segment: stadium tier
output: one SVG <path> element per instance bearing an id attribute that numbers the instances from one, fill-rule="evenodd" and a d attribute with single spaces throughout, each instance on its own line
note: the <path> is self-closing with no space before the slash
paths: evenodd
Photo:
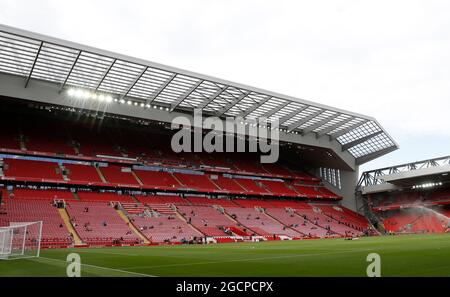
<path id="1" fill-rule="evenodd" d="M 261 240 L 317 238 L 359 235 L 368 233 L 369 223 L 349 210 L 344 214 L 343 208 L 330 214 L 341 198 L 326 188 L 320 179 L 289 163 L 280 163 L 259 165 L 255 154 L 176 154 L 170 152 L 170 137 L 156 132 L 142 132 L 137 125 L 134 130 L 129 126 L 117 137 L 110 137 L 114 132 L 108 130 L 104 133 L 88 132 L 85 123 L 69 122 L 59 116 L 48 118 L 40 125 L 33 127 L 35 113 L 31 112 L 31 116 L 21 121 L 23 129 L 17 131 L 3 132 L 0 147 L 3 154 L 0 158 L 1 169 L 0 176 L 4 186 L 2 190 L 6 212 L 0 215 L 3 226 L 10 222 L 25 219 L 17 214 L 19 206 L 24 209 L 27 221 L 43 219 L 45 228 L 43 233 L 44 247 L 57 247 L 78 245 L 124 245 L 191 242 L 196 238 L 208 238 L 216 242 L 231 242 L 245 240 L 253 237 Z M 50 126 L 56 131 L 51 141 L 40 141 L 38 130 Z M 27 209 L 42 209 L 45 204 L 45 216 L 28 214 Z M 322 210 L 313 203 L 326 201 L 331 204 Z M 168 140 L 156 142 L 150 140 L 155 138 Z M 137 138 L 144 143 L 136 143 Z"/>
<path id="2" fill-rule="evenodd" d="M 184 198 L 174 195 L 121 195 L 114 192 L 97 192 L 80 190 L 73 192 L 65 190 L 46 190 L 15 187 L 7 190 L 3 189 L 5 206 L 5 212 L 0 214 L 1 225 L 7 225 L 12 221 L 44 221 L 43 247 L 63 247 L 73 245 L 78 237 L 82 245 L 113 245 L 153 243 L 178 243 L 187 242 L 196 238 L 211 238 L 218 242 L 241 240 L 254 236 L 259 236 L 265 240 L 284 239 L 319 238 L 341 236 L 361 235 L 368 230 L 368 222 L 350 210 L 335 206 L 285 200 L 212 198 L 196 196 Z M 334 217 L 325 211 L 330 209 L 335 211 Z"/>

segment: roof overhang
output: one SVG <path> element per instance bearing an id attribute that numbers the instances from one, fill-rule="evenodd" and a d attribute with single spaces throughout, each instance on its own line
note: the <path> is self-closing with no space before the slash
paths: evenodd
<path id="1" fill-rule="evenodd" d="M 450 183 L 450 156 L 446 156 L 444 157 L 436 158 L 388 167 L 365 172 L 362 175 L 358 185 L 362 188 L 363 194 L 367 194 L 413 187 L 442 182 L 443 183 Z"/>
<path id="2" fill-rule="evenodd" d="M 403 186 L 413 186 L 415 185 L 433 181 L 450 181 L 450 165 L 439 167 L 434 167 L 424 168 L 412 171 L 405 172 L 401 172 L 396 174 L 391 174 L 378 177 L 386 182 L 396 185 Z"/>
<path id="3" fill-rule="evenodd" d="M 330 148 L 353 169 L 357 166 L 397 149 L 398 145 L 376 120 L 371 117 L 293 97 L 204 75 L 91 47 L 7 26 L 0 25 L 0 51 L 1 95 L 11 97 L 73 107 L 84 108 L 161 121 L 169 121 L 179 114 L 193 114 L 194 108 L 201 108 L 205 114 L 221 117 L 243 117 L 245 121 L 252 122 L 265 118 L 268 123 L 278 122 L 282 129 L 280 140 L 314 146 Z M 66 91 L 71 87 L 114 96 L 115 102 L 108 104 L 96 101 L 82 101 L 69 97 Z M 119 104 L 129 101 L 133 104 Z"/>

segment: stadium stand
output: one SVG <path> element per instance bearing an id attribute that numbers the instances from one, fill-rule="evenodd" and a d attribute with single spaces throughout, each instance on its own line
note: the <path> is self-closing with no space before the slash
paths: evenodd
<path id="1" fill-rule="evenodd" d="M 193 205 L 198 205 L 207 206 L 216 205 L 224 207 L 228 207 L 229 206 L 234 207 L 238 205 L 232 201 L 234 200 L 227 199 L 225 198 L 219 199 L 213 199 L 205 197 L 196 197 L 190 196 L 185 199 L 187 200 Z"/>
<path id="2" fill-rule="evenodd" d="M 7 199 L 5 206 L 5 212 L 0 214 L 0 226 L 9 226 L 10 222 L 32 222 L 43 221 L 42 240 L 42 248 L 55 247 L 66 247 L 72 244 L 72 240 L 71 236 L 58 212 L 58 209 L 47 201 L 29 199 L 17 199 Z"/>
<path id="3" fill-rule="evenodd" d="M 13 190 L 15 191 L 11 191 L 10 196 L 14 198 L 14 200 L 43 200 L 52 201 L 56 199 L 69 201 L 71 200 L 75 200 L 73 193 L 67 190 L 59 190 L 49 189 L 45 190 L 39 189 L 17 188 Z"/>
<path id="4" fill-rule="evenodd" d="M 274 219 L 268 216 L 263 212 L 254 208 L 237 208 L 229 207 L 225 209 L 229 215 L 236 218 L 236 220 L 257 234 L 263 236 L 276 236 L 285 235 L 290 236 L 297 237 L 301 235 L 300 233 L 278 222 Z"/>
<path id="5" fill-rule="evenodd" d="M 232 200 L 238 205 L 245 208 L 256 208 L 254 207 L 263 208 L 269 208 L 274 206 L 270 203 L 270 200 L 256 199 L 245 199 L 235 198 L 237 199 Z"/>
<path id="6" fill-rule="evenodd" d="M 290 210 L 279 208 L 270 208 L 266 209 L 266 213 L 276 219 L 283 224 L 300 233 L 302 237 L 318 238 L 322 238 L 327 236 L 328 230 L 325 229 L 310 222 L 310 221 L 303 218 L 297 213 L 295 213 L 292 209 Z"/>
<path id="7" fill-rule="evenodd" d="M 112 206 L 105 203 L 95 202 L 71 202 L 66 208 L 72 224 L 79 235 L 84 242 L 93 245 L 128 244 L 136 244 L 140 243 L 140 239 L 120 217 Z"/>
<path id="8" fill-rule="evenodd" d="M 144 185 L 150 186 L 156 189 L 177 189 L 183 187 L 174 177 L 171 173 L 162 171 L 135 170 L 135 172 L 138 177 Z"/>
<path id="9" fill-rule="evenodd" d="M 70 145 L 71 141 L 69 140 L 66 132 L 63 128 L 59 129 L 55 129 L 54 124 L 51 120 L 47 120 L 43 120 L 30 122 L 23 126 L 23 134 L 24 146 L 27 151 L 46 152 L 52 152 L 57 154 L 68 155 L 72 155 L 76 154 L 74 147 Z M 42 131 L 52 131 L 52 133 L 42 133 Z M 28 119 L 23 119 L 26 121 L 31 121 Z"/>
<path id="10" fill-rule="evenodd" d="M 371 117 L 273 93 L 223 80 L 181 71 L 174 68 L 151 64 L 139 65 L 125 57 L 93 48 L 88 53 L 83 46 L 52 38 L 0 25 L 2 33 L 0 49 L 12 48 L 18 51 L 0 51 L 2 82 L 26 79 L 27 93 L 41 94 L 35 98 L 23 97 L 23 85 L 16 83 L 2 89 L 0 119 L 3 128 L 0 132 L 0 182 L 5 203 L 0 222 L 43 220 L 45 245 L 74 245 L 68 230 L 73 226 L 84 243 L 91 245 L 142 244 L 143 237 L 152 243 L 177 243 L 189 241 L 196 237 L 211 237 L 218 242 L 231 242 L 238 239 L 252 240 L 252 234 L 267 240 L 356 236 L 371 234 L 372 226 L 398 233 L 448 232 L 449 177 L 432 177 L 440 187 L 432 189 L 415 188 L 416 184 L 401 185 L 393 183 L 398 191 L 375 194 L 363 191 L 353 200 L 354 188 L 359 166 L 398 148 L 391 136 Z M 192 108 L 203 106 L 205 113 L 222 117 L 242 117 L 243 121 L 270 114 L 270 120 L 280 120 L 279 161 L 273 164 L 262 164 L 259 159 L 261 151 L 249 153 L 175 153 L 171 148 L 171 138 L 178 131 L 170 126 L 170 118 L 179 112 L 192 116 Z M 47 50 L 40 52 L 39 42 L 45 49 L 51 48 L 54 60 L 46 65 L 45 76 L 42 68 L 36 69 L 21 52 L 28 52 L 38 64 L 49 58 Z M 56 97 L 76 104 L 52 104 L 43 99 Z M 371 186 L 379 186 L 379 175 L 373 178 L 362 177 Z M 87 96 L 95 108 L 76 105 Z M 68 56 L 67 52 L 77 51 L 82 59 Z M 107 103 L 114 108 L 101 110 L 97 107 Z M 106 59 L 112 62 L 110 69 L 103 69 Z M 360 210 L 367 218 L 341 205 Z M 415 170 L 423 165 L 409 164 L 407 168 Z M 74 67 L 67 67 L 56 60 L 65 60 Z M 436 167 L 437 160 L 427 160 L 430 166 Z M 249 139 L 235 135 L 249 145 Z M 76 77 L 87 79 L 82 84 Z M 109 97 L 109 102 L 99 99 Z"/>
<path id="11" fill-rule="evenodd" d="M 285 196 L 294 197 L 298 196 L 298 193 L 289 187 L 286 183 L 282 181 L 272 180 L 262 180 L 261 183 L 268 190 L 274 194 L 275 194 L 282 197 Z"/>
<path id="12" fill-rule="evenodd" d="M 235 178 L 235 181 L 250 194 L 262 195 L 266 195 L 270 192 L 261 186 L 258 185 L 259 181 L 248 178 Z"/>
<path id="13" fill-rule="evenodd" d="M 135 195 L 136 199 L 138 199 L 141 203 L 148 204 L 178 204 L 182 205 L 186 204 L 190 204 L 191 203 L 187 200 L 177 195 Z"/>
<path id="14" fill-rule="evenodd" d="M 95 167 L 90 165 L 68 164 L 63 164 L 63 166 L 66 170 L 68 178 L 72 181 L 77 181 L 87 183 L 99 183 L 103 182 L 100 177 Z"/>
<path id="15" fill-rule="evenodd" d="M 131 172 L 131 168 L 129 167 L 124 167 L 112 165 L 105 167 L 100 167 L 100 170 L 107 181 L 111 183 L 127 185 L 139 185 L 138 181 L 135 179 Z"/>
<path id="16" fill-rule="evenodd" d="M 121 195 L 117 193 L 113 192 L 100 193 L 96 192 L 82 191 L 78 191 L 77 194 L 81 201 L 88 202 L 97 202 L 101 201 L 108 202 L 134 202 L 134 200 L 128 195 Z"/>
<path id="17" fill-rule="evenodd" d="M 175 215 L 163 215 L 155 217 L 133 217 L 133 223 L 150 242 L 171 243 L 179 243 L 183 241 L 187 241 L 192 240 L 193 237 L 200 237 L 204 235 L 198 231 L 177 216 Z"/>
<path id="18" fill-rule="evenodd" d="M 19 138 L 20 133 L 16 130 L 17 126 L 15 125 L 11 125 L 11 119 L 3 114 L 0 118 L 0 123 L 2 127 L 11 127 L 8 129 L 1 129 L 0 134 L 0 150 L 12 150 L 19 151 L 21 148 Z"/>
<path id="19" fill-rule="evenodd" d="M 52 162 L 36 161 L 32 160 L 12 159 L 8 158 L 4 160 L 4 167 L 3 171 L 5 176 L 9 177 L 20 178 L 28 180 L 42 181 L 47 180 L 63 180 L 63 175 L 62 177 L 61 170 L 57 163 Z"/>
<path id="20" fill-rule="evenodd" d="M 229 191 L 227 192 L 234 193 L 243 193 L 247 190 L 237 183 L 233 178 L 229 178 L 221 175 L 210 175 L 210 179 L 222 190 Z"/>
<path id="21" fill-rule="evenodd" d="M 448 228 L 448 216 L 443 216 L 438 213 L 428 210 L 430 209 L 415 208 L 411 208 L 406 210 L 395 210 L 393 213 L 385 214 L 386 217 L 383 221 L 384 228 L 388 231 L 394 233 L 440 233 L 445 232 Z"/>
<path id="22" fill-rule="evenodd" d="M 313 204 L 325 200 L 338 204 L 341 198 L 324 185 L 313 170 L 285 160 L 272 164 L 260 164 L 259 153 L 175 153 L 169 148 L 173 132 L 159 122 L 143 123 L 139 120 L 108 115 L 98 117 L 82 113 L 75 116 L 71 110 L 45 108 L 4 101 L 10 111 L 0 111 L 0 121 L 6 128 L 0 132 L 0 177 L 9 217 L 2 217 L 2 224 L 19 219 L 33 220 L 44 215 L 45 237 L 48 247 L 53 244 L 66 246 L 75 244 L 67 230 L 75 230 L 85 245 L 142 244 L 143 237 L 153 243 L 176 243 L 189 241 L 196 237 L 211 237 L 218 242 L 232 242 L 236 240 L 251 240 L 252 234 L 268 240 L 287 238 L 320 238 L 328 236 L 346 236 L 351 231 L 355 234 L 361 234 L 369 226 L 365 218 L 345 208 L 338 212 L 332 207 Z M 39 211 L 34 218 L 27 204 L 36 206 Z M 24 209 L 24 217 L 16 215 L 20 209 Z M 436 200 L 442 200 L 445 195 L 436 194 Z M 69 221 L 65 221 L 64 211 Z"/>
<path id="23" fill-rule="evenodd" d="M 207 236 L 225 236 L 230 235 L 224 232 L 224 227 L 234 226 L 235 224 L 230 218 L 221 213 L 216 209 L 210 206 L 178 206 L 178 209 L 188 222 L 194 226 L 201 232 Z"/>
<path id="24" fill-rule="evenodd" d="M 178 173 L 174 173 L 174 175 L 180 182 L 182 184 L 188 188 L 192 188 L 197 190 L 210 191 L 214 191 L 218 190 L 217 186 L 210 180 L 208 179 L 207 175 L 190 174 Z"/>

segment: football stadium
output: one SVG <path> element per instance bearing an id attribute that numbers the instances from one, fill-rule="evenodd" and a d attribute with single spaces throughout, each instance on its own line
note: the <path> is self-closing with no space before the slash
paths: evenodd
<path id="1" fill-rule="evenodd" d="M 450 246 L 449 227 L 450 205 L 450 155 L 360 173 L 360 166 L 399 149 L 397 142 L 374 117 L 144 60 L 4 25 L 0 25 L 0 159 L 0 276 L 71 276 L 70 265 L 80 263 L 80 276 L 149 277 L 176 276 L 180 277 L 373 276 L 450 276 Z M 370 265 L 379 256 L 383 272 L 370 275 Z M 174 144 L 182 133 L 182 150 L 176 151 Z M 263 156 L 276 155 L 276 162 L 263 162 Z M 235 130 L 221 130 L 229 122 Z M 205 149 L 208 142 L 214 149 Z"/>

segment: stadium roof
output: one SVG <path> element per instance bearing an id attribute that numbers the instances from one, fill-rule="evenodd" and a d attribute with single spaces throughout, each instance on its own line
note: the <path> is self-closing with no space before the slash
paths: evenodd
<path id="1" fill-rule="evenodd" d="M 277 120 L 285 132 L 302 135 L 314 134 L 317 139 L 328 136 L 329 140 L 338 142 L 342 151 L 348 151 L 355 159 L 358 165 L 397 149 L 398 145 L 374 118 L 297 98 L 212 77 L 82 45 L 3 25 L 0 25 L 0 73 L 23 77 L 24 81 L 23 87 L 27 87 L 31 80 L 39 80 L 57 84 L 60 92 L 68 88 L 80 88 L 111 95 L 119 102 L 124 100 L 136 104 L 144 106 L 154 105 L 159 106 L 170 112 L 179 111 L 188 112 L 201 107 L 205 113 L 222 117 L 235 117 L 240 116 L 250 121 L 264 116 L 270 122 Z"/>
<path id="2" fill-rule="evenodd" d="M 444 182 L 450 182 L 450 156 L 445 156 L 443 157 L 403 164 L 369 171 L 363 173 L 358 184 L 363 190 L 364 195 L 365 194 L 399 189 L 403 187 L 424 186 L 434 186 L 435 183 Z"/>

